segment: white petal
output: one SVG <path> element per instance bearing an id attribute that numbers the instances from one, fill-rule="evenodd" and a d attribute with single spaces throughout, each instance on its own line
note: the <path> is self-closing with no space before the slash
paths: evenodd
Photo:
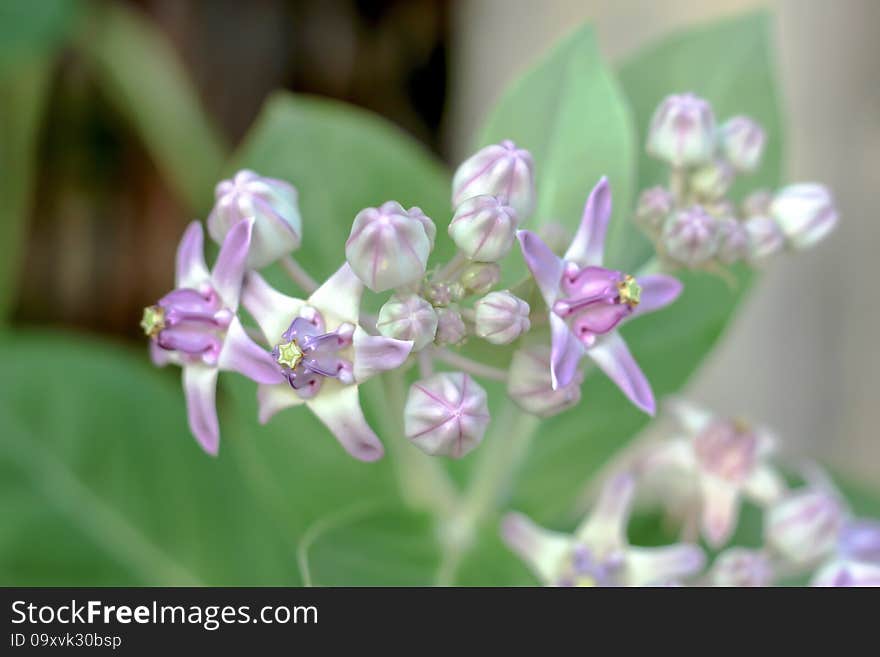
<path id="1" fill-rule="evenodd" d="M 303 404 L 304 400 L 286 383 L 274 385 L 259 385 L 257 390 L 258 408 L 258 419 L 261 424 L 265 424 L 274 415 L 278 412 L 285 409 Z"/>
<path id="2" fill-rule="evenodd" d="M 361 383 L 379 372 L 394 369 L 403 364 L 412 350 L 413 342 L 408 340 L 402 340 L 370 335 L 360 327 L 356 327 L 353 338 L 354 356 L 354 373 L 355 381 Z"/>
<path id="3" fill-rule="evenodd" d="M 702 530 L 707 541 L 711 546 L 716 548 L 726 543 L 736 526 L 738 517 L 740 502 L 740 490 L 737 486 L 712 475 L 703 475 L 701 479 L 702 509 Z"/>
<path id="4" fill-rule="evenodd" d="M 683 399 L 676 398 L 666 403 L 668 407 L 681 426 L 691 435 L 695 435 L 701 432 L 713 421 L 714 417 L 712 413 L 696 404 Z"/>
<path id="5" fill-rule="evenodd" d="M 503 519 L 501 531 L 502 537 L 507 546 L 525 562 L 541 582 L 546 585 L 557 584 L 566 560 L 574 547 L 573 537 L 541 528 L 524 515 L 517 513 L 509 513 Z"/>
<path id="6" fill-rule="evenodd" d="M 283 333 L 287 330 L 294 319 L 298 317 L 305 302 L 285 295 L 271 287 L 257 272 L 250 272 L 246 275 L 241 299 L 242 303 L 247 310 L 255 319 L 269 344 L 274 345 L 279 342 Z"/>
<path id="7" fill-rule="evenodd" d="M 626 546 L 626 529 L 635 490 L 635 480 L 631 473 L 625 472 L 613 476 L 604 484 L 598 500 L 592 511 L 576 532 L 577 538 L 592 549 L 600 553 L 621 549 Z"/>
<path id="8" fill-rule="evenodd" d="M 680 578 L 691 576 L 699 572 L 705 564 L 705 556 L 700 548 L 691 544 L 675 544 L 668 546 L 648 548 L 637 547 L 629 548 L 627 552 L 626 563 L 626 585 L 633 586 L 665 585 L 676 581 Z"/>
<path id="9" fill-rule="evenodd" d="M 309 298 L 308 303 L 318 309 L 323 315 L 328 328 L 333 325 L 345 322 L 358 325 L 360 302 L 363 290 L 363 284 L 346 262 L 323 284 Z"/>
<path id="10" fill-rule="evenodd" d="M 760 464 L 755 467 L 753 472 L 744 484 L 743 491 L 752 499 L 762 505 L 769 505 L 780 499 L 787 489 L 786 483 L 782 476 L 774 469 L 768 465 Z"/>
<path id="11" fill-rule="evenodd" d="M 219 426 L 215 402 L 218 371 L 216 368 L 196 364 L 183 367 L 182 374 L 182 380 L 187 406 L 189 425 L 192 432 L 196 439 L 205 451 L 212 455 L 216 455 L 219 448 Z"/>
<path id="12" fill-rule="evenodd" d="M 343 385 L 333 379 L 325 379 L 319 393 L 313 398 L 306 400 L 306 404 L 334 435 L 349 454 L 362 461 L 375 461 L 383 456 L 384 448 L 376 435 L 367 423 L 360 406 L 357 385 Z"/>

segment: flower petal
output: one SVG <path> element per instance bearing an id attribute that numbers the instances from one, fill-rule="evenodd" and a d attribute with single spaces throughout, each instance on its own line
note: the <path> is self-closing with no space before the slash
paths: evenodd
<path id="1" fill-rule="evenodd" d="M 602 338 L 595 346 L 587 350 L 588 356 L 609 376 L 637 407 L 651 415 L 655 414 L 655 401 L 650 385 L 629 350 L 623 338 L 616 331 Z"/>
<path id="2" fill-rule="evenodd" d="M 668 546 L 647 548 L 633 547 L 628 549 L 626 563 L 626 585 L 633 586 L 665 585 L 674 582 L 680 578 L 691 576 L 699 572 L 705 564 L 705 556 L 702 550 L 696 545 L 680 543 Z"/>
<path id="3" fill-rule="evenodd" d="M 218 367 L 222 370 L 229 370 L 238 372 L 258 383 L 267 384 L 278 384 L 286 381 L 279 367 L 270 354 L 254 342 L 246 333 L 236 316 L 230 323 L 218 361 Z"/>
<path id="4" fill-rule="evenodd" d="M 325 320 L 329 323 L 327 315 L 335 319 L 337 323 L 348 322 L 352 324 L 358 324 L 361 298 L 364 286 L 349 265 L 345 263 L 325 282 L 311 295 L 308 302 L 325 315 Z"/>
<path id="5" fill-rule="evenodd" d="M 304 404 L 305 400 L 298 395 L 287 383 L 277 385 L 259 385 L 257 390 L 258 410 L 258 421 L 262 424 L 267 423 L 271 417 L 280 411 L 285 409 Z"/>
<path id="6" fill-rule="evenodd" d="M 158 367 L 163 367 L 170 363 L 180 365 L 179 358 L 176 358 L 176 352 L 164 349 L 159 346 L 156 340 L 150 340 L 149 346 L 151 361 Z"/>
<path id="7" fill-rule="evenodd" d="M 743 488 L 745 494 L 760 504 L 765 506 L 774 503 L 780 499 L 787 489 L 786 482 L 778 472 L 770 466 L 761 464 L 756 466 L 752 473 L 744 483 Z"/>
<path id="8" fill-rule="evenodd" d="M 203 449 L 209 454 L 217 455 L 219 447 L 219 426 L 215 404 L 216 384 L 218 373 L 216 368 L 199 365 L 186 365 L 183 369 L 182 378 L 187 407 L 190 430 Z"/>
<path id="9" fill-rule="evenodd" d="M 562 318 L 552 312 L 549 314 L 551 329 L 551 386 L 554 391 L 566 387 L 574 380 L 579 363 L 585 352 L 583 344 L 576 338 Z"/>
<path id="10" fill-rule="evenodd" d="M 380 372 L 397 368 L 406 360 L 412 350 L 413 342 L 408 340 L 402 340 L 370 335 L 360 327 L 356 327 L 353 338 L 354 356 L 354 373 L 355 381 L 360 383 Z"/>
<path id="11" fill-rule="evenodd" d="M 814 576 L 810 585 L 814 587 L 880 587 L 880 565 L 876 564 L 842 560 L 834 560 L 822 567 Z"/>
<path id="12" fill-rule="evenodd" d="M 384 455 L 384 448 L 376 435 L 366 422 L 360 405 L 357 385 L 343 385 L 333 379 L 326 379 L 319 394 L 306 401 L 307 405 L 335 436 L 348 453 L 361 461 L 376 461 Z"/>
<path id="13" fill-rule="evenodd" d="M 590 194 L 585 205 L 580 226 L 568 250 L 564 256 L 564 260 L 576 263 L 581 267 L 590 266 L 598 266 L 602 264 L 606 233 L 611 211 L 612 204 L 610 188 L 606 177 L 602 177 Z"/>
<path id="14" fill-rule="evenodd" d="M 547 305 L 551 308 L 559 296 L 559 289 L 564 269 L 564 262 L 553 253 L 551 249 L 533 232 L 521 229 L 517 234 L 523 256 L 528 268 L 536 282 Z"/>
<path id="15" fill-rule="evenodd" d="M 250 271 L 245 277 L 241 300 L 243 305 L 256 321 L 267 340 L 270 344 L 274 345 L 280 341 L 283 334 L 299 314 L 305 302 L 299 299 L 290 297 L 274 289 L 256 272 Z"/>
<path id="16" fill-rule="evenodd" d="M 637 278 L 637 282 L 641 289 L 641 298 L 633 313 L 627 320 L 659 310 L 670 304 L 679 297 L 683 289 L 683 285 L 676 277 L 660 274 L 654 274 Z"/>
<path id="17" fill-rule="evenodd" d="M 703 534 L 710 546 L 717 548 L 727 542 L 736 526 L 740 503 L 740 492 L 738 487 L 717 477 L 709 475 L 703 475 L 700 480 L 702 499 L 702 514 L 701 523 Z"/>
<path id="18" fill-rule="evenodd" d="M 557 585 L 560 574 L 560 568 L 568 553 L 574 548 L 574 541 L 571 536 L 547 530 L 538 526 L 522 513 L 508 513 L 502 521 L 501 536 L 506 545 L 524 561 L 544 585 Z"/>
<path id="19" fill-rule="evenodd" d="M 204 238 L 202 224 L 197 221 L 192 221 L 185 231 L 177 250 L 175 288 L 197 288 L 208 280 L 210 276 L 204 258 Z"/>
<path id="20" fill-rule="evenodd" d="M 624 472 L 614 476 L 606 482 L 592 511 L 575 533 L 577 538 L 595 551 L 603 552 L 623 549 L 626 545 L 626 528 L 635 491 L 635 479 L 631 473 Z"/>
<path id="21" fill-rule="evenodd" d="M 715 418 L 711 412 L 704 408 L 692 402 L 679 398 L 675 398 L 665 402 L 665 405 L 675 418 L 678 423 L 686 432 L 692 436 L 699 434 L 711 424 Z"/>
<path id="22" fill-rule="evenodd" d="M 248 218 L 240 221 L 232 227 L 223 242 L 211 275 L 214 288 L 229 309 L 235 310 L 238 306 L 248 253 L 250 245 L 253 226 L 253 219 Z"/>

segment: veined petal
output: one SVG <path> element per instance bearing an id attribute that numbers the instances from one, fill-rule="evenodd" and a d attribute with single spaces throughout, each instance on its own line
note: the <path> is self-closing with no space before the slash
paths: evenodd
<path id="1" fill-rule="evenodd" d="M 502 522 L 501 535 L 506 545 L 526 563 L 538 579 L 545 585 L 556 584 L 565 561 L 574 546 L 574 541 L 571 536 L 547 530 L 538 526 L 522 513 L 507 513 Z"/>
<path id="2" fill-rule="evenodd" d="M 185 365 L 182 371 L 182 380 L 187 406 L 189 425 L 194 436 L 205 451 L 212 455 L 216 455 L 219 448 L 219 426 L 215 402 L 218 371 L 216 368 L 200 365 Z"/>
<path id="3" fill-rule="evenodd" d="M 602 264 L 607 227 L 611 212 L 612 203 L 610 188 L 606 177 L 602 177 L 590 194 L 585 205 L 580 226 L 568 250 L 564 256 L 564 260 L 576 263 L 581 267 L 590 266 L 598 266 Z"/>
<path id="4" fill-rule="evenodd" d="M 333 379 L 326 379 L 319 394 L 306 401 L 307 405 L 335 436 L 348 453 L 361 461 L 376 461 L 384 455 L 384 448 L 376 435 L 366 422 L 360 405 L 357 385 L 344 385 Z"/>
<path id="5" fill-rule="evenodd" d="M 765 506 L 774 503 L 780 499 L 787 489 L 786 482 L 778 472 L 770 466 L 765 464 L 758 464 L 743 485 L 743 490 L 746 495 L 760 504 Z"/>
<path id="6" fill-rule="evenodd" d="M 550 248 L 533 232 L 526 230 L 517 231 L 517 236 L 525 262 L 537 284 L 544 300 L 551 310 L 559 295 L 559 289 L 564 269 L 564 262 L 552 252 Z"/>
<path id="7" fill-rule="evenodd" d="M 637 407 L 651 415 L 655 414 L 655 402 L 652 390 L 645 376 L 631 354 L 623 338 L 615 331 L 602 338 L 595 346 L 587 349 L 587 353 L 600 368 L 609 376 Z"/>
<path id="8" fill-rule="evenodd" d="M 635 491 L 635 479 L 631 473 L 624 472 L 614 476 L 606 482 L 592 511 L 575 533 L 578 540 L 598 552 L 607 552 L 624 548 L 626 544 L 626 528 Z"/>
<path id="9" fill-rule="evenodd" d="M 308 303 L 312 305 L 325 315 L 325 322 L 328 315 L 340 323 L 346 322 L 357 325 L 359 318 L 360 303 L 364 285 L 346 262 L 324 283 L 309 298 Z"/>
<path id="10" fill-rule="evenodd" d="M 277 385 L 259 385 L 257 390 L 258 410 L 258 421 L 262 424 L 267 423 L 271 417 L 281 410 L 304 404 L 305 400 L 298 395 L 287 383 Z"/>
<path id="11" fill-rule="evenodd" d="M 401 340 L 371 335 L 358 326 L 355 330 L 353 338 L 354 356 L 354 376 L 356 382 L 361 383 L 377 373 L 399 367 L 407 358 L 412 350 L 413 342 L 409 340 Z"/>
<path id="12" fill-rule="evenodd" d="M 714 420 L 714 415 L 706 409 L 692 402 L 679 398 L 675 398 L 665 403 L 667 407 L 684 430 L 692 436 L 699 434 L 709 426 Z"/>
<path id="13" fill-rule="evenodd" d="M 204 238 L 202 224 L 197 221 L 192 221 L 185 231 L 177 250 L 175 288 L 197 288 L 202 284 L 209 280 L 209 273 L 204 258 Z"/>
<path id="14" fill-rule="evenodd" d="M 710 475 L 703 475 L 700 479 L 702 502 L 702 512 L 701 523 L 703 534 L 709 544 L 715 548 L 722 546 L 730 537 L 737 524 L 740 502 L 740 488 L 718 477 Z"/>
<path id="15" fill-rule="evenodd" d="M 251 241 L 253 226 L 253 219 L 247 218 L 240 221 L 232 227 L 223 242 L 211 275 L 214 288 L 229 309 L 236 310 L 238 306 L 246 263 Z"/>
<path id="16" fill-rule="evenodd" d="M 639 547 L 632 547 L 627 550 L 626 569 L 626 585 L 633 586 L 665 585 L 684 577 L 692 576 L 700 571 L 705 563 L 705 556 L 702 550 L 696 545 L 680 543 L 668 546 L 647 548 Z"/>
<path id="17" fill-rule="evenodd" d="M 579 364 L 585 350 L 582 343 L 575 337 L 563 319 L 551 311 L 549 316 L 551 328 L 551 385 L 553 390 L 557 390 L 570 384 L 574 378 Z"/>
<path id="18" fill-rule="evenodd" d="M 654 274 L 637 278 L 637 282 L 641 289 L 640 301 L 627 321 L 639 316 L 661 309 L 675 301 L 680 295 L 683 289 L 683 285 L 676 277 L 660 274 Z"/>
<path id="19" fill-rule="evenodd" d="M 241 300 L 244 306 L 257 322 L 268 342 L 273 345 L 280 341 L 282 335 L 289 327 L 292 322 L 300 313 L 305 301 L 290 297 L 274 289 L 256 272 L 250 271 L 245 277 Z"/>
<path id="20" fill-rule="evenodd" d="M 248 336 L 236 316 L 230 323 L 218 361 L 218 369 L 236 371 L 260 384 L 276 384 L 283 383 L 285 379 L 279 367 L 270 354 L 258 345 Z"/>

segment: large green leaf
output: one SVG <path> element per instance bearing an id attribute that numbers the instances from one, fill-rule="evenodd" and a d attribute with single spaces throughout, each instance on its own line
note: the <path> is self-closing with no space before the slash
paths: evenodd
<path id="1" fill-rule="evenodd" d="M 6 0 L 0 4 L 0 71 L 5 71 L 27 61 L 31 58 L 53 52 L 67 36 L 79 8 L 79 0 L 41 0 L 37 2 L 30 0 Z"/>

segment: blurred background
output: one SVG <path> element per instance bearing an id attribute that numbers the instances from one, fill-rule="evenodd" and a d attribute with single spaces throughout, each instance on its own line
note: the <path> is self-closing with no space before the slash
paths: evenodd
<path id="1" fill-rule="evenodd" d="M 763 5 L 775 12 L 780 76 L 788 117 L 788 180 L 821 180 L 835 191 L 843 219 L 837 233 L 808 256 L 774 259 L 720 348 L 692 381 L 691 395 L 723 412 L 763 420 L 778 430 L 788 450 L 817 457 L 868 484 L 880 488 L 880 352 L 871 341 L 880 331 L 880 309 L 871 302 L 879 229 L 873 201 L 880 184 L 880 3 L 873 0 L 686 1 L 682 0 L 383 0 L 256 0 L 246 3 L 233 0 L 125 0 L 164 32 L 223 141 L 232 147 L 243 137 L 270 91 L 281 88 L 339 98 L 380 113 L 420 140 L 451 165 L 467 155 L 473 133 L 504 86 L 570 29 L 586 20 L 595 23 L 604 54 L 613 61 L 673 29 Z M 62 326 L 139 343 L 140 310 L 166 292 L 171 276 L 175 244 L 191 216 L 190 203 L 162 177 L 140 140 L 98 87 L 93 62 L 68 49 L 52 67 L 47 115 L 39 127 L 38 174 L 12 312 L 13 324 Z"/>

